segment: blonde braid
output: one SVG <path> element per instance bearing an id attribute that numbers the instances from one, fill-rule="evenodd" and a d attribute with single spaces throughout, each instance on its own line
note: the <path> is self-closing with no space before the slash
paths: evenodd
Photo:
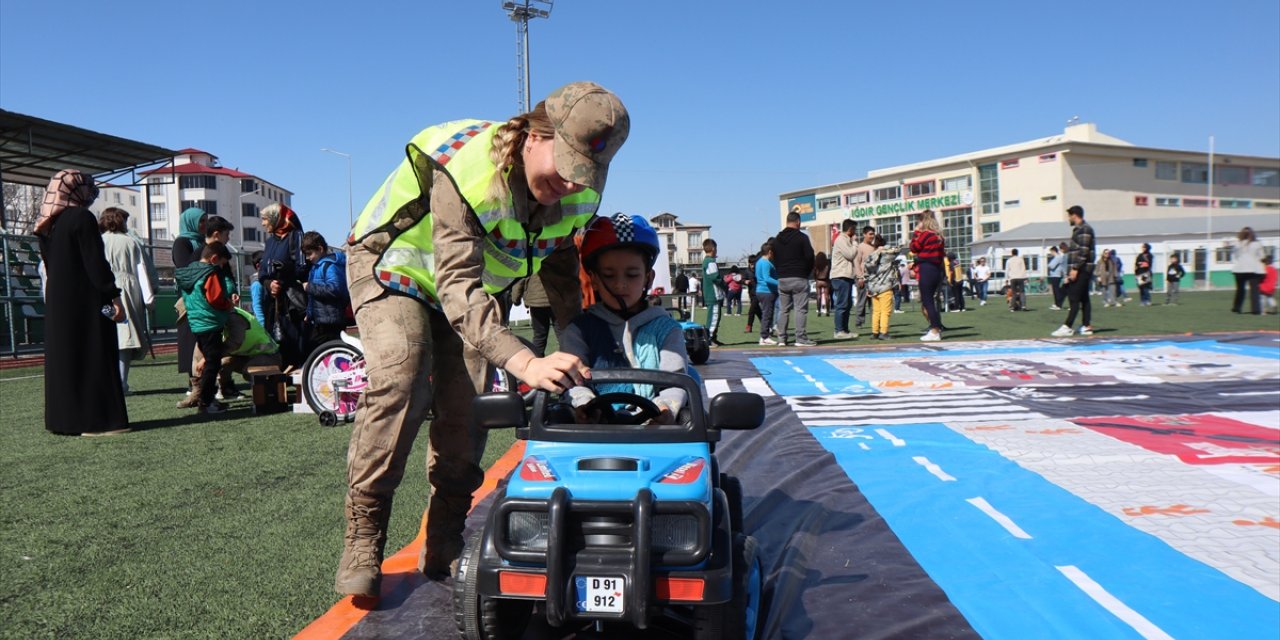
<path id="1" fill-rule="evenodd" d="M 520 145 L 525 141 L 528 124 L 527 116 L 523 114 L 512 118 L 499 127 L 493 138 L 493 142 L 490 152 L 490 159 L 496 169 L 486 192 L 486 200 L 491 203 L 503 201 L 508 197 L 510 191 L 507 182 L 507 170 L 519 160 Z"/>

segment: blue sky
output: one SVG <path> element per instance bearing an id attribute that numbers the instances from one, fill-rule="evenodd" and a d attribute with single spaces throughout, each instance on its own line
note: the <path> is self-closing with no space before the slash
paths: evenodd
<path id="1" fill-rule="evenodd" d="M 1033 139 L 1060 132 L 1070 116 L 1097 123 L 1102 132 L 1145 146 L 1206 150 L 1211 133 L 1220 152 L 1280 156 L 1280 3 L 1275 1 L 875 2 L 799 0 L 780 2 L 557 0 L 550 18 L 530 23 L 533 101 L 565 82 L 590 78 L 614 90 L 630 108 L 631 137 L 615 160 L 601 210 L 651 215 L 668 210 L 684 221 L 710 224 L 726 258 L 735 259 L 778 229 L 777 198 L 783 192 L 864 176 L 868 170 Z M 341 2 L 175 1 L 60 2 L 55 13 L 46 0 L 0 0 L 0 107 L 171 148 L 196 147 L 218 155 L 224 165 L 255 173 L 297 193 L 293 202 L 306 224 L 335 241 L 347 232 L 346 161 L 319 149 L 327 146 L 353 155 L 356 212 L 402 156 L 404 142 L 427 125 L 463 117 L 505 119 L 516 111 L 515 29 L 496 0 Z"/>

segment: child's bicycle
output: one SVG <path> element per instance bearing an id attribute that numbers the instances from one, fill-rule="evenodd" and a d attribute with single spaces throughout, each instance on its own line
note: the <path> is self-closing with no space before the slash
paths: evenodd
<path id="1" fill-rule="evenodd" d="M 358 400 L 368 386 L 362 342 L 358 337 L 344 332 L 339 339 L 327 342 L 315 349 L 307 360 L 302 370 L 302 396 L 323 426 L 334 426 L 341 422 L 354 422 Z M 489 390 L 495 392 L 516 391 L 528 397 L 533 391 L 503 369 L 496 368 Z"/>

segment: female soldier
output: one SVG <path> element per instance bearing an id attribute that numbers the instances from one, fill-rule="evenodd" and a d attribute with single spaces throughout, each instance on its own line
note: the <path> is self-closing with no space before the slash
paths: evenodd
<path id="1" fill-rule="evenodd" d="M 561 352 L 539 359 L 501 323 L 502 310 L 497 295 L 533 273 L 540 273 L 559 324 L 563 326 L 580 310 L 577 254 L 572 235 L 596 213 L 610 161 L 629 134 L 629 115 L 617 97 L 595 83 L 579 82 L 561 87 L 531 111 L 499 124 L 476 120 L 453 121 L 421 131 L 406 147 L 406 158 L 369 201 L 348 238 L 348 280 L 351 299 L 364 344 L 369 385 L 359 402 L 349 455 L 345 545 L 334 585 L 339 593 L 375 597 L 379 594 L 380 567 L 393 494 L 402 478 L 408 454 L 429 407 L 435 416 L 429 431 L 428 476 L 432 491 L 427 508 L 426 541 L 418 566 L 429 578 L 443 579 L 462 550 L 464 521 L 471 504 L 471 495 L 484 478 L 479 464 L 486 436 L 472 431 L 471 398 L 488 383 L 490 366 L 501 366 L 532 386 L 558 392 L 589 378 L 589 369 L 576 357 Z"/>

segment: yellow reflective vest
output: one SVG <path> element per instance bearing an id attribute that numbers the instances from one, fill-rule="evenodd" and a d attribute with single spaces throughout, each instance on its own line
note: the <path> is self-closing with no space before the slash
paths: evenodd
<path id="1" fill-rule="evenodd" d="M 600 195 L 589 189 L 561 198 L 562 219 L 534 233 L 517 220 L 510 194 L 501 202 L 486 201 L 487 188 L 497 168 L 489 158 L 494 135 L 499 127 L 488 121 L 458 120 L 431 127 L 417 134 L 406 147 L 406 158 L 386 180 L 362 210 L 347 240 L 357 243 L 374 232 L 388 232 L 392 238 L 373 269 L 379 283 L 392 292 L 414 298 L 430 306 L 440 308 L 436 286 L 430 194 L 434 171 L 445 171 L 485 230 L 483 287 L 491 296 L 502 292 L 518 281 L 538 272 L 542 261 L 589 221 L 599 207 Z"/>

